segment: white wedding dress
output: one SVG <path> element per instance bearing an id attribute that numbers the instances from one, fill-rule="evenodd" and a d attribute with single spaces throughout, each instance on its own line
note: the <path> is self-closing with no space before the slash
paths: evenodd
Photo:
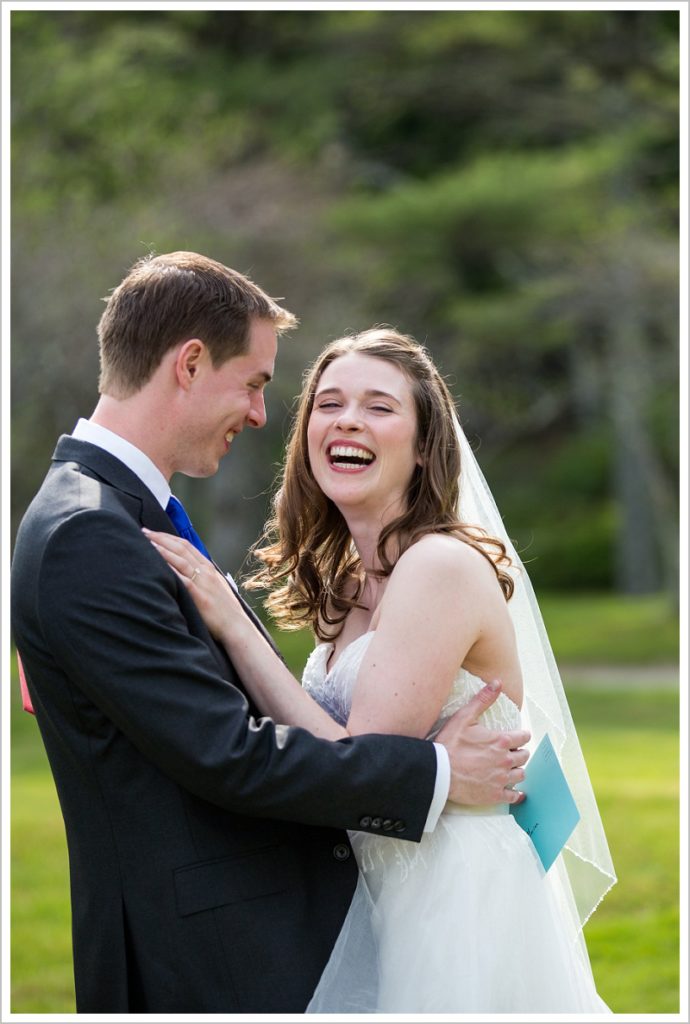
<path id="1" fill-rule="evenodd" d="M 311 1013 L 611 1013 L 597 994 L 584 942 L 565 903 L 572 897 L 554 867 L 545 873 L 529 838 L 512 817 L 506 804 L 476 808 L 447 804 L 433 833 L 425 833 L 420 844 L 366 833 L 350 834 L 361 873 L 356 893 L 327 967 L 306 1012 Z M 305 668 L 303 682 L 309 693 L 342 725 L 347 721 L 359 665 L 373 633 L 369 631 L 344 649 L 330 672 L 326 667 L 333 646 L 329 642 L 315 647 Z M 485 684 L 461 669 L 433 732 Z M 482 718 L 487 727 L 504 730 L 520 728 L 520 710 L 502 693 Z"/>

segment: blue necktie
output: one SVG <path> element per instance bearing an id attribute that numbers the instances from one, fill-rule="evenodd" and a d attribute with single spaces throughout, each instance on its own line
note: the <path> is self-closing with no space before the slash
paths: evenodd
<path id="1" fill-rule="evenodd" d="M 192 525 L 191 521 L 182 504 L 175 496 L 171 495 L 168 503 L 166 507 L 166 512 L 177 530 L 180 536 L 187 540 L 203 554 L 207 558 L 212 561 L 211 557 L 209 553 Z"/>

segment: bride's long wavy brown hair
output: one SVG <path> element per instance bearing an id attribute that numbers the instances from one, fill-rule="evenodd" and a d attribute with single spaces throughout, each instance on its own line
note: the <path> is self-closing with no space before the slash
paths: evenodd
<path id="1" fill-rule="evenodd" d="M 309 625 L 320 640 L 332 639 L 341 632 L 347 613 L 358 604 L 364 584 L 364 572 L 346 522 L 336 505 L 325 496 L 313 477 L 308 454 L 307 429 L 319 380 L 327 367 L 340 357 L 355 352 L 396 364 L 410 382 L 417 418 L 417 445 L 421 464 L 416 466 L 409 485 L 406 510 L 382 529 L 376 550 L 382 567 L 379 573 L 383 578 L 391 574 L 398 557 L 421 537 L 430 533 L 452 534 L 478 551 L 491 563 L 507 601 L 513 594 L 513 581 L 507 569 L 512 564 L 502 540 L 489 536 L 483 528 L 459 521 L 457 512 L 461 477 L 461 456 L 455 425 L 455 408 L 449 390 L 425 348 L 414 340 L 385 325 L 331 342 L 307 371 L 287 446 L 283 468 L 265 531 L 251 553 L 264 565 L 245 582 L 248 587 L 270 589 L 265 605 L 282 628 L 295 629 Z"/>

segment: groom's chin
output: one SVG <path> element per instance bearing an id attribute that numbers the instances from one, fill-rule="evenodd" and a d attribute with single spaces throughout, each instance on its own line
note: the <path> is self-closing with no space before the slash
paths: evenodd
<path id="1" fill-rule="evenodd" d="M 195 479 L 203 479 L 215 476 L 220 467 L 222 457 L 215 458 L 211 457 L 206 459 L 202 462 L 197 460 L 187 462 L 179 467 L 176 471 L 187 477 Z"/>

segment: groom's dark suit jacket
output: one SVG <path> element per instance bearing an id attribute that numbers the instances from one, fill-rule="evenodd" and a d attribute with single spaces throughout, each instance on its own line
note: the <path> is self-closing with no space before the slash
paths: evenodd
<path id="1" fill-rule="evenodd" d="M 356 867 L 344 829 L 376 831 L 418 841 L 432 797 L 436 760 L 431 743 L 398 737 L 366 737 L 331 743 L 257 717 L 224 651 L 213 641 L 184 587 L 141 533 L 141 526 L 175 532 L 150 490 L 117 459 L 90 444 L 62 437 L 43 486 L 27 512 L 17 537 L 12 572 L 13 629 L 63 811 L 69 848 L 77 1009 L 81 1012 L 235 1013 L 303 1012 L 323 968 L 348 906 L 356 879 Z"/>

